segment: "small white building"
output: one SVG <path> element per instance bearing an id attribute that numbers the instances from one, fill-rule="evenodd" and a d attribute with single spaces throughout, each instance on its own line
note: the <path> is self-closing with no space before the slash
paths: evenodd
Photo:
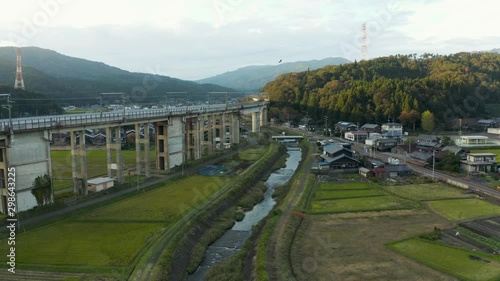
<path id="1" fill-rule="evenodd" d="M 114 186 L 114 181 L 112 178 L 106 177 L 98 177 L 100 178 L 95 178 L 87 181 L 88 189 L 90 191 L 95 192 L 99 192 L 107 189 Z"/>
<path id="2" fill-rule="evenodd" d="M 375 146 L 375 142 L 379 139 L 382 139 L 382 135 L 379 133 L 369 133 L 369 137 L 365 140 L 365 144 L 369 146 Z"/>
<path id="3" fill-rule="evenodd" d="M 487 145 L 488 143 L 488 139 L 490 139 L 486 136 L 461 136 L 459 142 L 460 140 L 459 146 L 470 146 Z"/>
<path id="4" fill-rule="evenodd" d="M 388 136 L 402 136 L 403 134 L 403 125 L 399 123 L 386 123 L 382 125 L 381 130 L 382 128 L 382 133 L 386 134 Z"/>

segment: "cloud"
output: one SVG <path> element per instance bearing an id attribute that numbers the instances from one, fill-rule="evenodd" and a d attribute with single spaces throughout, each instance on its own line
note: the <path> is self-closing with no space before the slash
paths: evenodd
<path id="1" fill-rule="evenodd" d="M 154 69 L 162 74 L 185 79 L 199 79 L 249 65 L 262 64 L 274 64 L 281 58 L 287 61 L 307 60 L 338 56 L 353 60 L 361 58 L 360 48 L 361 24 L 366 21 L 368 30 L 368 53 L 370 58 L 398 53 L 443 52 L 490 49 L 500 42 L 494 35 L 498 22 L 492 0 L 477 0 L 478 4 L 459 11 L 451 7 L 463 5 L 464 1 L 439 0 L 401 1 L 387 0 L 375 1 L 349 0 L 291 0 L 287 1 L 249 0 L 215 0 L 149 1 L 145 2 L 112 0 L 108 1 L 67 1 L 50 19 L 50 24 L 38 27 L 35 35 L 29 37 L 26 44 L 52 49 L 64 54 L 102 62 L 131 71 L 146 72 Z M 16 43 L 9 34 L 18 34 L 23 27 L 22 18 L 32 19 L 34 14 L 42 10 L 38 1 L 21 1 L 25 4 L 15 4 L 4 17 L 0 18 L 0 46 Z M 480 11 L 487 13 L 488 17 L 484 19 Z"/>

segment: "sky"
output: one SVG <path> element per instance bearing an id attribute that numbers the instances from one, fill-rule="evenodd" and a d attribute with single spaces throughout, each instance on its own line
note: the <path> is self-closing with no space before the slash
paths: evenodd
<path id="1" fill-rule="evenodd" d="M 447 54 L 465 51 L 482 51 L 500 47 L 499 17 L 500 3 L 496 0 L 312 0 L 139 0 L 24 0 L 20 1 L 0 1 L 0 8 L 3 12 L 0 18 L 0 46 L 34 46 L 54 50 L 62 54 L 105 63 L 128 71 L 160 74 L 187 80 L 198 80 L 250 65 L 275 65 L 280 60 L 288 62 L 337 57 L 342 57 L 353 61 L 362 59 L 361 26 L 366 23 L 367 59 L 396 54 L 419 54 L 428 53 Z"/>

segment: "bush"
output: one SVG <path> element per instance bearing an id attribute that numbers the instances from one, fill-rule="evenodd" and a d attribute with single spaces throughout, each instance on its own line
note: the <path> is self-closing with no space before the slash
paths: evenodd
<path id="1" fill-rule="evenodd" d="M 434 229 L 432 232 L 428 233 L 424 233 L 420 235 L 419 234 L 419 238 L 426 239 L 426 240 L 435 241 L 439 239 L 441 237 L 442 231 L 440 228 L 434 227 Z"/>

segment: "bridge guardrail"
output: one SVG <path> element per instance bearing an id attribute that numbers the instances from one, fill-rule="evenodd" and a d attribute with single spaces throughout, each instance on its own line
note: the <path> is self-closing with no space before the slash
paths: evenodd
<path id="1" fill-rule="evenodd" d="M 140 110 L 100 113 L 85 114 L 71 115 L 72 114 L 24 118 L 12 118 L 12 131 L 16 131 L 57 128 L 65 128 L 75 126 L 83 126 L 109 123 L 114 122 L 130 122 L 153 118 L 158 118 L 172 116 L 183 116 L 187 114 L 195 114 L 217 112 L 222 109 L 226 111 L 231 110 L 239 110 L 243 108 L 258 107 L 263 106 L 265 103 L 258 103 L 236 104 L 229 105 L 223 104 L 218 104 L 203 106 L 195 106 L 179 108 L 157 109 Z M 0 121 L 0 131 L 9 132 L 9 120 L 4 119 Z"/>

